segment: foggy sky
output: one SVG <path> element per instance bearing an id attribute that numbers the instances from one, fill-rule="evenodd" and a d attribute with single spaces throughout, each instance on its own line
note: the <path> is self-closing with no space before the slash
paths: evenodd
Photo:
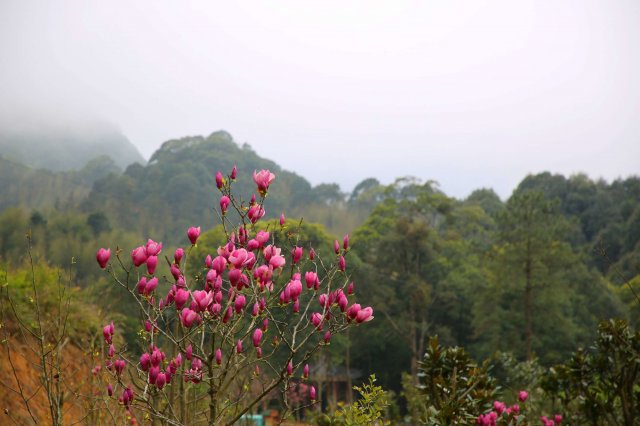
<path id="1" fill-rule="evenodd" d="M 0 118 L 8 119 L 18 111 L 69 117 L 93 116 L 115 123 L 147 158 L 167 139 L 227 129 L 239 143 L 247 142 L 260 154 L 314 182 L 339 182 L 347 190 L 366 177 L 376 177 L 385 184 L 404 174 L 438 181 L 445 193 L 462 198 L 478 187 L 493 187 L 504 199 L 527 173 L 547 170 L 567 174 L 584 171 L 592 177 L 613 178 L 640 173 L 640 2 L 636 1 L 383 1 L 304 1 L 294 0 L 225 2 L 121 1 L 96 2 L 84 1 L 0 1 Z"/>

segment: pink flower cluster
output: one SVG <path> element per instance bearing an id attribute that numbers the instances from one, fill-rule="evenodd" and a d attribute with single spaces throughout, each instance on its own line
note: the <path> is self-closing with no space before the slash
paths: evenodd
<path id="1" fill-rule="evenodd" d="M 500 418 L 505 420 L 506 424 L 510 424 L 520 413 L 520 407 L 517 403 L 511 406 L 507 406 L 504 402 L 498 401 L 494 401 L 493 406 L 493 410 L 488 413 L 479 415 L 476 420 L 476 424 L 484 426 L 496 426 Z M 528 393 L 525 391 L 520 391 L 518 395 L 518 399 L 521 403 L 525 403 L 528 397 Z"/>
<path id="2" fill-rule="evenodd" d="M 540 419 L 542 423 L 543 426 L 556 426 L 561 424 L 562 422 L 562 415 L 558 414 L 556 414 L 552 419 L 545 416 L 541 416 Z"/>
<path id="3" fill-rule="evenodd" d="M 231 204 L 243 218 L 242 224 L 231 232 L 226 242 L 205 258 L 201 284 L 187 283 L 185 252 L 183 248 L 176 248 L 173 261 L 169 266 L 171 281 L 163 288 L 155 274 L 163 243 L 151 239 L 131 252 L 131 260 L 136 268 L 146 265 L 146 273 L 139 278 L 135 289 L 142 302 L 151 308 L 144 322 L 144 330 L 148 335 L 148 350 L 140 355 L 138 366 L 140 371 L 145 373 L 148 384 L 160 391 L 181 373 L 186 382 L 200 383 L 205 376 L 203 361 L 213 359 L 219 368 L 223 363 L 223 348 L 216 348 L 213 354 L 196 353 L 190 344 L 170 360 L 157 345 L 158 340 L 153 338 L 159 331 L 154 315 L 163 316 L 166 309 L 173 309 L 186 334 L 195 332 L 187 329 L 201 327 L 197 332 L 209 329 L 202 324 L 214 327 L 228 325 L 233 328 L 242 318 L 250 318 L 250 329 L 228 349 L 228 363 L 236 356 L 247 356 L 245 345 L 254 348 L 257 359 L 261 359 L 264 343 L 267 339 L 270 312 L 266 302 L 279 294 L 280 308 L 291 306 L 293 313 L 300 313 L 301 298 L 307 302 L 309 333 L 319 333 L 318 344 L 329 343 L 336 322 L 343 326 L 367 322 L 373 319 L 373 309 L 354 302 L 354 283 L 321 292 L 322 277 L 318 275 L 315 250 L 309 247 L 308 254 L 309 263 L 304 262 L 305 248 L 296 245 L 289 250 L 277 246 L 268 230 L 253 227 L 266 213 L 254 194 L 248 207 L 239 205 L 229 197 L 230 185 L 220 171 L 216 175 L 216 185 L 223 193 L 219 203 L 223 217 Z M 126 367 L 125 359 L 116 359 L 116 351 L 113 344 L 114 324 L 103 327 L 103 336 L 109 347 L 107 369 L 120 379 Z M 345 272 L 350 236 L 345 235 L 341 244 L 336 240 L 332 246 L 337 258 L 332 268 Z M 276 175 L 266 170 L 252 174 L 258 193 L 264 198 Z M 101 248 L 95 256 L 100 268 L 106 268 L 111 254 L 110 249 Z M 135 398 L 130 386 L 125 388 L 120 400 L 128 410 Z M 185 234 L 194 247 L 201 235 L 201 227 L 190 227 Z M 285 368 L 287 375 L 292 376 L 296 367 L 291 359 Z M 289 281 L 280 279 L 288 265 L 292 267 Z M 308 385 L 309 398 L 315 402 L 316 388 Z M 305 364 L 302 375 L 303 381 L 309 378 L 309 366 Z M 238 170 L 234 168 L 228 179 L 234 181 Z M 279 225 L 284 228 L 286 221 L 283 213 Z M 108 394 L 113 395 L 113 388 L 109 383 Z M 272 339 L 275 346 L 279 344 L 277 336 Z M 255 376 L 261 373 L 256 363 Z M 98 365 L 93 374 L 99 374 L 100 370 Z"/>
<path id="4" fill-rule="evenodd" d="M 479 415 L 476 420 L 476 424 L 484 426 L 496 426 L 501 419 L 504 420 L 504 424 L 520 424 L 517 418 L 521 413 L 520 407 L 517 403 L 509 407 L 504 403 L 500 401 L 494 401 L 493 406 L 493 410 L 488 413 Z M 540 419 L 543 426 L 559 426 L 562 421 L 562 417 L 560 414 L 556 414 L 552 420 L 543 415 Z M 528 392 L 523 390 L 518 393 L 518 401 L 523 404 L 527 401 L 529 395 Z"/>

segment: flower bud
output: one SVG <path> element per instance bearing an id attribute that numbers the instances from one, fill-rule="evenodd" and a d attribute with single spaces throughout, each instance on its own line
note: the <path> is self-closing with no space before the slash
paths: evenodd
<path id="1" fill-rule="evenodd" d="M 100 268 L 104 269 L 106 266 L 110 258 L 111 253 L 110 248 L 104 249 L 105 248 L 100 248 L 96 254 L 96 259 L 99 264 Z"/>
<path id="2" fill-rule="evenodd" d="M 215 176 L 216 185 L 218 189 L 222 189 L 224 185 L 224 178 L 221 172 L 219 171 L 218 171 Z"/>
<path id="3" fill-rule="evenodd" d="M 225 215 L 229 206 L 230 202 L 230 198 L 228 196 L 224 195 L 220 198 L 220 206 L 222 214 L 223 215 Z"/>
<path id="4" fill-rule="evenodd" d="M 192 245 L 195 245 L 200 234 L 200 227 L 190 227 L 187 232 L 187 235 Z"/>

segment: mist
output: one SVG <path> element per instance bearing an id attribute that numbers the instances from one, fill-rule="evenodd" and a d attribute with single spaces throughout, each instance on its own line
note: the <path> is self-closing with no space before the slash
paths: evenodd
<path id="1" fill-rule="evenodd" d="M 640 6 L 637 2 L 472 2 L 342 2 L 302 3 L 293 1 L 225 3 L 115 2 L 92 4 L 76 0 L 45 5 L 34 2 L 3 1 L 0 8 L 0 126 L 11 127 L 17 116 L 37 117 L 23 123 L 54 122 L 70 123 L 105 122 L 122 132 L 147 159 L 165 140 L 226 129 L 240 143 L 248 142 L 258 153 L 314 182 L 338 182 L 346 191 L 369 176 L 386 183 L 405 174 L 438 181 L 445 193 L 462 198 L 478 187 L 492 187 L 504 199 L 527 173 L 545 171 L 569 174 L 580 172 L 610 180 L 638 172 L 640 122 L 637 118 L 639 98 Z"/>

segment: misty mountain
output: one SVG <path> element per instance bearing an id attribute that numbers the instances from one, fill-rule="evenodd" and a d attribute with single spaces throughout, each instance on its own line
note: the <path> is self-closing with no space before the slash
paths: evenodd
<path id="1" fill-rule="evenodd" d="M 63 171 L 55 172 L 50 170 L 33 168 L 2 157 L 0 155 L 0 211 L 10 207 L 25 207 L 31 209 L 54 208 L 58 210 L 67 210 L 77 208 L 78 204 L 89 194 L 94 182 L 98 179 L 113 173 L 119 174 L 120 170 L 112 159 L 107 156 L 100 156 L 88 162 L 80 171 Z"/>
<path id="2" fill-rule="evenodd" d="M 113 125 L 101 121 L 89 120 L 55 120 L 42 118 L 35 116 L 21 116 L 10 120 L 6 118 L 0 121 L 0 156 L 13 161 L 35 168 L 57 171 L 80 170 L 91 160 L 104 155 L 111 157 L 118 168 L 123 169 L 136 162 L 144 164 L 145 160 L 134 145 Z"/>
<path id="3" fill-rule="evenodd" d="M 235 163 L 238 169 L 238 178 L 233 190 L 245 197 L 245 203 L 256 190 L 252 177 L 253 170 L 268 169 L 277 176 L 265 202 L 266 217 L 278 217 L 283 212 L 292 217 L 304 216 L 305 220 L 324 223 L 331 228 L 331 224 L 349 225 L 348 220 L 337 219 L 347 212 L 334 203 L 333 199 L 342 200 L 344 196 L 336 184 L 313 187 L 305 178 L 283 169 L 273 161 L 261 157 L 246 144 L 239 146 L 228 132 L 218 130 L 207 137 L 196 136 L 167 141 L 152 156 L 146 166 L 135 164 L 128 167 L 122 175 L 98 179 L 82 208 L 87 212 L 102 211 L 108 214 L 113 223 L 127 229 L 140 229 L 146 234 L 161 238 L 183 236 L 185 229 L 190 226 L 210 227 L 219 222 L 216 211 L 220 194 L 215 185 L 215 174 L 219 170 L 228 175 Z"/>

